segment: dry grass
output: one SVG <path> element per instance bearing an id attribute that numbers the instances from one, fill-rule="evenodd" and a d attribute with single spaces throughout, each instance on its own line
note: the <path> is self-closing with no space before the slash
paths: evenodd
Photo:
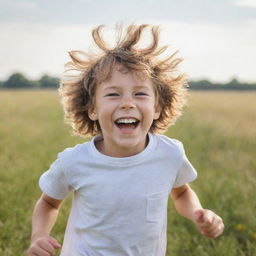
<path id="1" fill-rule="evenodd" d="M 189 106 L 186 112 L 186 117 L 190 117 L 194 119 L 198 122 L 204 124 L 210 124 L 220 132 L 226 134 L 231 134 L 237 136 L 243 135 L 247 137 L 256 136 L 256 92 L 240 92 L 220 91 L 208 92 L 201 91 L 197 92 L 191 92 L 189 99 Z"/>
<path id="2" fill-rule="evenodd" d="M 256 174 L 255 154 L 256 142 L 255 138 L 256 116 L 256 93 L 248 92 L 192 92 L 189 101 L 189 108 L 185 109 L 184 116 L 165 134 L 180 139 L 184 144 L 188 156 L 200 175 L 192 186 L 198 194 L 204 206 L 217 212 L 222 216 L 226 225 L 225 233 L 219 239 L 209 240 L 200 235 L 195 229 L 193 224 L 176 214 L 171 203 L 169 205 L 167 255 L 178 256 L 184 255 L 191 256 L 251 256 L 256 255 L 256 225 L 255 218 L 256 204 L 255 200 Z M 0 91 L 0 202 L 0 254 L 5 256 L 24 255 L 29 243 L 32 210 L 36 201 L 41 193 L 37 184 L 39 176 L 44 172 L 55 159 L 57 154 L 65 148 L 84 141 L 84 139 L 70 136 L 70 130 L 68 126 L 63 124 L 63 115 L 57 93 L 53 91 L 27 91 Z M 64 204 L 53 232 L 54 236 L 60 241 L 62 240 L 70 203 L 68 199 Z"/>

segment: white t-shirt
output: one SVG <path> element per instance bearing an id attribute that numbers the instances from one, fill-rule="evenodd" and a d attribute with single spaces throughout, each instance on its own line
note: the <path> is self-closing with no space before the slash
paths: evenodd
<path id="1" fill-rule="evenodd" d="M 196 171 L 186 157 L 182 143 L 177 140 L 171 139 L 163 135 L 156 135 L 149 133 L 149 142 L 146 148 L 140 153 L 130 157 L 119 158 L 111 157 L 101 154 L 96 148 L 94 142 L 100 137 L 95 137 L 89 142 L 79 144 L 72 148 L 68 148 L 59 154 L 57 159 L 40 178 L 39 185 L 43 192 L 54 199 L 64 199 L 70 191 L 73 191 L 73 202 L 65 233 L 64 242 L 62 247 L 61 256 L 165 256 L 166 250 L 167 206 L 169 194 L 174 187 L 178 187 L 195 179 L 197 175 Z"/>

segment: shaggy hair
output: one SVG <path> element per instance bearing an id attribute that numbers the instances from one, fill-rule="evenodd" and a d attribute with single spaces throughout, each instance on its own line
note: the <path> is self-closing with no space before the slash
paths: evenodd
<path id="1" fill-rule="evenodd" d="M 124 29 L 121 27 L 117 28 L 118 35 L 115 47 L 109 48 L 103 39 L 102 34 L 103 25 L 96 27 L 92 32 L 93 39 L 101 52 L 92 54 L 79 51 L 74 51 L 68 52 L 72 60 L 65 65 L 66 69 L 60 85 L 59 92 L 62 98 L 62 102 L 65 113 L 65 120 L 71 124 L 74 134 L 82 136 L 92 135 L 93 136 L 102 132 L 98 121 L 92 121 L 89 117 L 88 113 L 94 104 L 94 95 L 96 86 L 109 79 L 115 65 L 120 64 L 141 79 L 149 78 L 153 83 L 156 96 L 156 102 L 161 108 L 161 113 L 159 119 L 153 121 L 150 132 L 157 133 L 163 132 L 171 125 L 172 125 L 181 114 L 181 110 L 185 103 L 185 98 L 187 89 L 187 78 L 185 74 L 180 74 L 177 69 L 177 65 L 183 60 L 179 58 L 175 58 L 176 52 L 170 56 L 161 60 L 158 56 L 166 50 L 168 46 L 158 47 L 159 39 L 159 26 L 141 25 L 130 25 L 123 36 Z M 141 38 L 143 33 L 148 27 L 152 37 L 151 43 L 146 48 L 141 48 L 135 47 Z M 67 75 L 68 71 L 74 71 L 79 74 L 73 75 Z"/>

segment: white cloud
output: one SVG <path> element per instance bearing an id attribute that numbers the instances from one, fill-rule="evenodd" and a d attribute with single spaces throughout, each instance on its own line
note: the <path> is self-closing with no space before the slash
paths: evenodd
<path id="1" fill-rule="evenodd" d="M 220 0 L 213 1 L 199 0 L 189 0 L 185 1 L 171 0 L 146 0 L 142 1 L 134 0 L 127 1 L 113 0 L 79 0 L 74 2 L 67 0 L 39 0 L 35 1 L 29 0 L 14 0 L 0 1 L 0 10 L 1 8 L 0 22 L 8 23 L 15 22 L 30 22 L 34 24 L 75 24 L 98 23 L 114 23 L 119 20 L 129 17 L 130 20 L 145 19 L 152 19 L 156 21 L 162 19 L 169 21 L 174 21 L 194 23 L 198 22 L 220 24 L 236 24 L 247 19 L 255 17 L 255 13 L 249 8 L 240 8 L 239 4 L 244 5 L 246 4 L 252 6 L 255 0 L 248 1 L 244 0 L 230 0 L 226 1 Z M 236 6 L 234 3 L 238 3 Z"/>
<path id="2" fill-rule="evenodd" d="M 254 0 L 238 0 L 234 2 L 234 5 L 242 7 L 245 7 L 256 8 L 256 1 Z"/>
<path id="3" fill-rule="evenodd" d="M 34 11 L 38 6 L 36 2 L 27 0 L 13 1 L 14 0 L 10 1 L 9 1 L 12 5 L 13 7 L 17 8 L 21 8 L 28 9 Z"/>
<path id="4" fill-rule="evenodd" d="M 254 32 L 256 29 L 256 22 L 252 20 L 235 27 L 230 26 L 201 24 L 193 24 L 177 22 L 157 22 L 162 26 L 161 41 L 162 44 L 169 44 L 171 47 L 169 52 L 180 50 L 179 56 L 185 59 L 180 68 L 188 74 L 190 78 L 195 79 L 209 78 L 214 81 L 228 81 L 233 77 L 237 77 L 245 81 L 256 81 L 256 75 L 255 69 L 256 63 L 256 36 Z M 0 26 L 0 38 L 1 44 L 0 53 L 1 79 L 6 79 L 8 75 L 15 70 L 19 70 L 24 73 L 30 78 L 38 78 L 41 74 L 46 72 L 52 75 L 60 76 L 64 69 L 64 64 L 69 60 L 67 51 L 72 50 L 86 50 L 91 43 L 90 31 L 96 25 L 92 24 L 83 26 L 76 25 L 72 26 L 61 26 L 25 24 L 6 24 Z"/>
<path id="5" fill-rule="evenodd" d="M 67 52 L 73 49 L 86 49 L 88 46 L 88 36 L 91 29 L 91 25 L 83 26 L 53 26 L 24 24 L 8 24 L 0 26 L 0 38 L 1 44 L 0 53 L 1 57 L 0 61 L 1 71 L 1 75 L 0 79 L 5 79 L 12 71 L 20 71 L 25 73 L 29 78 L 37 78 L 44 72 L 59 76 L 63 71 L 63 64 L 68 61 Z"/>
<path id="6" fill-rule="evenodd" d="M 207 78 L 216 81 L 222 81 L 226 82 L 234 77 L 236 77 L 244 81 L 256 81 L 256 75 L 255 69 L 256 65 L 256 34 L 252 32 L 256 30 L 256 25 L 255 21 L 249 21 L 236 27 L 211 24 L 166 23 L 163 23 L 163 29 L 162 40 L 163 44 L 170 44 L 173 50 L 180 50 L 179 56 L 185 59 L 184 60 L 181 66 L 182 70 L 188 74 L 191 79 L 198 79 Z"/>

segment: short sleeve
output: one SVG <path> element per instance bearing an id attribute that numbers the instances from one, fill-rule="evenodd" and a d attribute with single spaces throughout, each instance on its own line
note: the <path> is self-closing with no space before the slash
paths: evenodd
<path id="1" fill-rule="evenodd" d="M 72 188 L 68 182 L 66 175 L 64 171 L 61 156 L 61 152 L 58 156 L 57 160 L 51 164 L 50 168 L 40 177 L 39 182 L 39 186 L 42 191 L 49 196 L 55 199 L 60 200 L 64 199 Z"/>
<path id="2" fill-rule="evenodd" d="M 182 143 L 181 142 L 182 152 L 182 159 L 180 167 L 177 173 L 176 179 L 173 186 L 175 189 L 175 187 L 179 187 L 187 183 L 189 183 L 196 179 L 197 177 L 197 173 L 196 171 L 188 159 L 185 153 Z"/>

